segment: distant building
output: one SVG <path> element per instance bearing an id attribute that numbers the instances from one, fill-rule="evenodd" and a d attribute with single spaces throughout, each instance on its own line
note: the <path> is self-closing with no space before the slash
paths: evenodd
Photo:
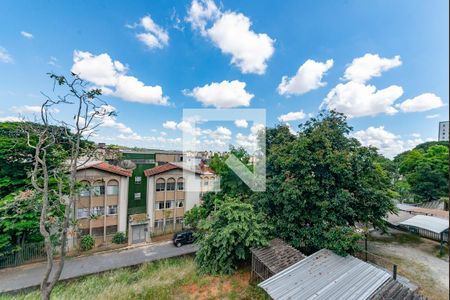
<path id="1" fill-rule="evenodd" d="M 438 141 L 449 141 L 449 121 L 444 121 L 439 123 L 439 130 Z"/>

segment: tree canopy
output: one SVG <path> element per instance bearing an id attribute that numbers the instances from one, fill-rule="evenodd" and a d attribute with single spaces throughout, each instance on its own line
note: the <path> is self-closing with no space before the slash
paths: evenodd
<path id="1" fill-rule="evenodd" d="M 326 246 L 341 253 L 353 252 L 357 235 L 349 234 L 354 229 L 350 228 L 358 223 L 370 223 L 377 227 L 384 228 L 383 216 L 394 209 L 390 196 L 391 175 L 385 168 L 379 154 L 374 148 L 362 147 L 358 141 L 348 136 L 351 130 L 342 114 L 332 112 L 321 112 L 317 118 L 312 118 L 300 127 L 298 135 L 291 134 L 286 126 L 280 126 L 267 130 L 267 190 L 263 193 L 256 193 L 251 197 L 258 210 L 265 213 L 274 227 L 277 235 L 306 252 L 315 251 Z"/>
<path id="2" fill-rule="evenodd" d="M 398 165 L 399 171 L 404 177 L 406 181 L 403 185 L 408 187 L 419 201 L 427 201 L 436 200 L 442 197 L 448 196 L 448 187 L 449 189 L 448 174 L 449 150 L 448 143 L 436 142 L 428 142 L 419 145 L 411 150 L 398 155 L 394 160 Z"/>

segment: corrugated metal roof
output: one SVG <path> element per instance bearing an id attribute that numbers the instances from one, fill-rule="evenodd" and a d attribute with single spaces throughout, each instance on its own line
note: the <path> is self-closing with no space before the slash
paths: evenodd
<path id="1" fill-rule="evenodd" d="M 397 226 L 402 222 L 411 218 L 415 216 L 414 215 L 410 213 L 403 211 L 399 211 L 396 213 L 389 213 L 385 219 L 388 222 L 393 225 Z"/>
<path id="2" fill-rule="evenodd" d="M 448 220 L 447 220 L 440 218 L 429 216 L 421 215 L 417 215 L 413 217 L 400 223 L 402 225 L 406 225 L 420 228 L 428 230 L 436 233 L 440 233 L 448 229 L 449 228 L 449 224 Z"/>
<path id="3" fill-rule="evenodd" d="M 415 214 L 417 214 L 433 216 L 441 218 L 449 219 L 449 212 L 444 210 L 427 208 L 415 206 L 404 204 L 397 204 L 397 208 L 402 211 L 411 212 Z"/>
<path id="4" fill-rule="evenodd" d="M 350 255 L 345 257 L 340 256 L 327 249 L 322 249 L 259 284 L 274 300 L 291 299 L 325 299 L 329 300 L 338 299 L 367 299 L 387 281 L 390 277 L 389 273 L 368 263 L 362 261 Z"/>

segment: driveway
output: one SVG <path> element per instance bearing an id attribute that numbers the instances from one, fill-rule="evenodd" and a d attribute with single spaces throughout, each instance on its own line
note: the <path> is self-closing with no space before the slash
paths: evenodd
<path id="1" fill-rule="evenodd" d="M 177 249 L 171 242 L 164 242 L 162 243 L 146 245 L 141 247 L 133 248 L 120 251 L 116 251 L 105 253 L 101 253 L 88 256 L 72 258 L 67 258 L 64 267 L 61 277 L 63 280 L 125 267 L 137 265 L 147 262 L 194 253 L 198 250 L 196 245 L 186 245 Z M 10 292 L 26 288 L 39 286 L 45 270 L 46 263 L 35 263 L 37 264 L 26 265 L 14 268 L 4 269 L 0 269 L 0 293 L 5 292 Z"/>

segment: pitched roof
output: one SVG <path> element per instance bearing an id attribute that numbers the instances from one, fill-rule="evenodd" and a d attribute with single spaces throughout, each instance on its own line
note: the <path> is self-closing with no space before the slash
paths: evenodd
<path id="1" fill-rule="evenodd" d="M 96 169 L 123 176 L 131 177 L 132 175 L 132 170 L 129 170 L 118 167 L 105 162 L 99 161 L 101 162 L 96 162 L 88 163 L 82 166 L 77 169 L 78 170 L 90 169 L 91 168 Z"/>
<path id="2" fill-rule="evenodd" d="M 420 215 L 416 215 L 411 218 L 404 221 L 400 223 L 400 225 L 404 225 L 416 227 L 431 231 L 439 234 L 449 229 L 449 224 L 447 220 L 440 218 L 430 216 Z"/>
<path id="3" fill-rule="evenodd" d="M 181 169 L 181 167 L 171 163 L 167 163 L 150 169 L 145 170 L 144 173 L 147 177 L 156 175 L 162 173 L 172 170 L 177 169 Z"/>
<path id="4" fill-rule="evenodd" d="M 146 177 L 152 176 L 176 169 L 180 169 L 192 172 L 198 174 L 214 174 L 212 170 L 206 165 L 200 166 L 201 165 L 196 165 L 194 166 L 190 164 L 179 162 L 171 162 L 158 166 L 157 166 L 153 168 L 145 170 L 144 173 Z"/>
<path id="5" fill-rule="evenodd" d="M 373 300 L 383 300 L 387 299 L 392 300 L 402 300 L 406 299 L 413 300 L 424 300 L 426 299 L 415 291 L 412 290 L 402 284 L 396 280 L 390 279 L 377 291 L 368 299 Z"/>
<path id="6" fill-rule="evenodd" d="M 306 257 L 299 251 L 280 239 L 274 239 L 270 241 L 269 246 L 262 248 L 252 248 L 251 251 L 254 256 L 260 261 L 274 274 L 279 272 L 300 261 Z"/>
<path id="7" fill-rule="evenodd" d="M 391 278 L 391 275 L 386 271 L 349 255 L 345 257 L 340 256 L 327 249 L 323 249 L 280 272 L 259 284 L 274 300 L 289 299 L 309 299 L 313 298 L 318 300 L 322 299 L 326 300 L 341 299 L 367 299 L 370 297 Z"/>
<path id="8" fill-rule="evenodd" d="M 397 208 L 402 211 L 411 212 L 416 214 L 420 214 L 438 217 L 441 218 L 449 219 L 449 212 L 444 210 L 428 208 L 420 207 L 404 204 L 396 204 Z"/>

